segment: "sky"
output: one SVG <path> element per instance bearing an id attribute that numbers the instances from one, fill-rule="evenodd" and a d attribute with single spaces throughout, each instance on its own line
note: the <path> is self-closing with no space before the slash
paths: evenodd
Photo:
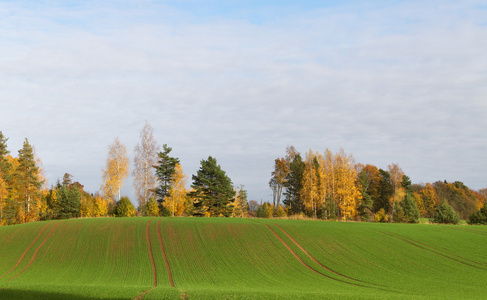
<path id="1" fill-rule="evenodd" d="M 272 194 L 268 185 L 275 159 L 284 156 L 286 147 L 293 144 L 303 155 L 310 149 L 323 153 L 327 148 L 336 153 L 342 148 L 358 162 L 384 168 L 396 162 L 415 183 L 434 182 L 438 180 L 461 181 L 473 189 L 487 188 L 487 5 L 486 1 L 242 1 L 207 1 L 185 0 L 153 1 L 4 1 L 0 3 L 0 130 L 8 139 L 8 149 L 16 157 L 25 137 L 34 145 L 50 186 L 68 172 L 90 192 L 99 191 L 109 146 L 116 137 L 126 145 L 130 159 L 146 120 L 154 129 L 154 136 L 160 146 L 167 144 L 189 178 L 188 187 L 202 160 L 213 155 L 236 186 L 244 185 L 250 200 L 272 201 Z M 121 191 L 135 202 L 130 176 Z"/>

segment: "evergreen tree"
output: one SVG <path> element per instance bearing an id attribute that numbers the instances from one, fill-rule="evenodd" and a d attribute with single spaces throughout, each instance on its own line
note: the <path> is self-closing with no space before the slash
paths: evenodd
<path id="1" fill-rule="evenodd" d="M 57 217 L 61 219 L 66 219 L 75 218 L 80 216 L 81 198 L 81 192 L 79 187 L 73 183 L 69 185 L 62 185 L 57 191 L 57 198 L 58 204 L 57 209 L 58 209 L 57 213 Z"/>
<path id="2" fill-rule="evenodd" d="M 454 224 L 458 224 L 460 220 L 459 216 L 449 204 L 444 200 L 443 200 L 438 207 L 433 218 L 429 220 L 433 223 Z"/>
<path id="3" fill-rule="evenodd" d="M 407 175 L 403 175 L 401 183 L 401 185 L 404 189 L 406 193 L 413 193 L 412 184 L 411 180 L 410 179 Z"/>
<path id="4" fill-rule="evenodd" d="M 373 202 L 371 197 L 368 193 L 362 192 L 362 197 L 358 207 L 358 216 L 359 214 L 361 220 L 367 222 L 370 220 L 372 213 Z"/>
<path id="5" fill-rule="evenodd" d="M 35 205 L 37 200 L 40 196 L 40 190 L 42 183 L 38 177 L 39 168 L 37 167 L 34 156 L 34 151 L 27 138 L 25 140 L 22 149 L 18 153 L 19 166 L 16 171 L 17 180 L 20 199 L 19 200 L 23 202 L 22 212 L 18 211 L 24 215 L 24 218 L 29 218 L 31 214 L 31 209 L 33 205 Z"/>
<path id="6" fill-rule="evenodd" d="M 478 211 L 477 212 L 472 214 L 469 218 L 469 224 L 480 224 L 487 225 L 487 203 L 485 203 L 483 207 Z"/>
<path id="7" fill-rule="evenodd" d="M 7 148 L 7 144 L 8 138 L 5 137 L 1 131 L 0 132 L 0 176 L 4 176 L 3 177 L 6 181 L 10 181 L 7 178 L 11 165 L 8 161 L 7 156 L 10 153 Z"/>
<path id="8" fill-rule="evenodd" d="M 289 166 L 289 171 L 285 185 L 286 188 L 284 204 L 288 206 L 291 212 L 295 214 L 304 211 L 304 206 L 302 202 L 301 195 L 300 193 L 303 187 L 303 179 L 305 167 L 306 165 L 303 161 L 299 153 L 297 153 L 293 158 Z"/>
<path id="9" fill-rule="evenodd" d="M 168 214 L 167 209 L 163 205 L 167 197 L 169 197 L 169 193 L 175 172 L 176 166 L 180 162 L 178 158 L 171 157 L 169 154 L 172 150 L 172 148 L 167 146 L 167 144 L 163 144 L 163 151 L 158 153 L 158 162 L 156 166 L 153 167 L 156 169 L 156 175 L 159 181 L 159 185 L 156 190 L 157 201 L 158 201 L 161 208 L 163 210 L 163 214 Z"/>
<path id="10" fill-rule="evenodd" d="M 10 184 L 10 180 L 9 175 L 11 166 L 6 157 L 9 153 L 6 142 L 7 142 L 8 138 L 4 137 L 3 133 L 0 130 L 0 227 L 4 222 L 4 208 L 6 204 L 8 192 L 8 188 Z"/>
<path id="11" fill-rule="evenodd" d="M 193 183 L 192 185 L 193 191 L 188 194 L 194 201 L 194 215 L 201 216 L 219 216 L 221 215 L 227 217 L 231 215 L 232 211 L 231 205 L 234 201 L 235 192 L 232 186 L 231 180 L 217 163 L 216 159 L 210 156 L 209 156 L 207 160 L 201 160 L 201 166 L 196 175 L 192 176 Z"/>
<path id="12" fill-rule="evenodd" d="M 394 204 L 396 205 L 393 216 L 394 222 L 415 223 L 419 222 L 420 213 L 416 203 L 413 198 L 412 193 L 406 193 L 404 199 L 400 202 Z"/>
<path id="13" fill-rule="evenodd" d="M 384 169 L 379 169 L 379 184 L 378 188 L 379 194 L 379 198 L 374 201 L 373 207 L 375 212 L 378 212 L 382 207 L 386 212 L 389 212 L 391 208 L 390 201 L 393 195 L 393 187 L 391 183 L 390 176 L 389 172 L 382 170 Z"/>

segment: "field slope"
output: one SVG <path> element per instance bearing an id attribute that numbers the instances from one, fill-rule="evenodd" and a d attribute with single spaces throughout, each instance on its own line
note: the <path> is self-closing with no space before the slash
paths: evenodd
<path id="1" fill-rule="evenodd" d="M 282 220 L 204 218 L 101 218 L 42 222 L 0 227 L 0 299 L 229 299 L 311 299 L 472 299 L 487 298 L 487 227 L 328 222 Z"/>

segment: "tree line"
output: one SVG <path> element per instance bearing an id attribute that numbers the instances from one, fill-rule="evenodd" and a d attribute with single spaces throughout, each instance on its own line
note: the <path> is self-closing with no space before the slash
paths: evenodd
<path id="1" fill-rule="evenodd" d="M 153 136 L 153 129 L 147 122 L 140 133 L 140 141 L 134 149 L 134 169 L 132 173 L 134 177 L 133 186 L 138 204 L 136 208 L 128 197 L 120 194 L 125 180 L 129 176 L 130 162 L 126 146 L 117 138 L 109 145 L 105 166 L 102 171 L 102 182 L 99 192 L 91 193 L 85 191 L 81 183 L 73 181 L 71 174 L 65 173 L 62 179 L 49 187 L 41 166 L 40 159 L 36 157 L 33 147 L 26 138 L 17 158 L 13 157 L 7 149 L 7 139 L 0 130 L 0 225 L 16 224 L 40 220 L 75 218 L 80 217 L 120 216 L 205 216 L 246 217 L 248 212 L 247 192 L 242 186 L 234 187 L 232 181 L 213 157 L 201 160 L 201 167 L 192 178 L 193 182 L 190 189 L 186 188 L 188 179 L 183 170 L 178 157 L 171 156 L 172 148 L 164 144 L 161 150 Z"/>
<path id="2" fill-rule="evenodd" d="M 274 166 L 269 183 L 273 196 L 273 201 L 269 205 L 275 210 L 274 215 L 283 213 L 278 211 L 282 201 L 287 215 L 301 214 L 310 218 L 323 219 L 357 220 L 366 221 L 373 220 L 377 222 L 402 222 L 417 223 L 420 217 L 429 218 L 433 221 L 443 223 L 442 218 L 434 218 L 446 205 L 450 214 L 457 214 L 458 219 L 466 219 L 478 213 L 487 202 L 487 189 L 483 189 L 477 192 L 470 189 L 461 182 L 457 181 L 452 183 L 438 181 L 432 184 L 412 184 L 410 179 L 397 164 L 391 164 L 384 170 L 373 165 L 356 163 L 352 155 L 346 154 L 343 149 L 334 154 L 328 149 L 321 153 L 310 150 L 303 157 L 292 145 L 286 148 L 286 155 L 275 159 Z"/>
<path id="3" fill-rule="evenodd" d="M 99 193 L 86 192 L 82 184 L 73 181 L 71 173 L 64 173 L 63 178 L 48 188 L 39 158 L 35 154 L 34 148 L 26 138 L 16 158 L 7 149 L 7 139 L 0 130 L 0 225 L 23 223 L 39 220 L 108 216 L 167 216 L 278 217 L 303 217 L 315 219 L 418 223 L 420 216 L 441 223 L 455 223 L 462 219 L 469 219 L 469 223 L 487 223 L 487 189 L 473 191 L 458 181 L 451 183 L 445 181 L 423 184 L 412 184 L 410 179 L 397 164 L 391 164 L 384 170 L 373 165 L 356 163 L 353 156 L 340 149 L 336 154 L 327 149 L 322 153 L 310 150 L 303 155 L 292 146 L 287 147 L 285 156 L 276 158 L 269 185 L 272 192 L 272 202 L 259 203 L 254 200 L 248 201 L 247 192 L 243 186 L 235 186 L 213 156 L 201 160 L 199 170 L 191 177 L 192 182 L 188 190 L 188 176 L 184 174 L 179 158 L 172 156 L 172 148 L 164 144 L 161 149 L 154 138 L 152 127 L 147 122 L 140 132 L 140 140 L 134 148 L 133 186 L 137 203 L 136 208 L 128 197 L 121 195 L 121 189 L 130 172 L 130 162 L 126 146 L 117 138 L 109 145 Z"/>

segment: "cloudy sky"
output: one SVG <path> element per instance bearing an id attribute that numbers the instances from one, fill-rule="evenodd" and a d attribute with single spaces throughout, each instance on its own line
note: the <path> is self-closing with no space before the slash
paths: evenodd
<path id="1" fill-rule="evenodd" d="M 98 191 L 109 145 L 117 137 L 127 146 L 131 158 L 145 120 L 151 124 L 159 145 L 168 144 L 180 159 L 185 173 L 190 177 L 198 170 L 201 159 L 214 156 L 236 185 L 245 185 L 251 200 L 271 200 L 268 183 L 275 158 L 284 156 L 286 146 L 293 145 L 303 153 L 310 149 L 322 152 L 327 148 L 336 153 L 342 147 L 359 162 L 385 168 L 392 163 L 398 163 L 414 183 L 460 180 L 473 189 L 487 188 L 487 3 L 483 1 L 307 1 L 234 0 L 220 1 L 173 0 L 165 1 L 123 1 L 1 1 L 0 8 L 0 129 L 9 139 L 8 148 L 15 156 L 26 137 L 35 147 L 51 185 L 67 171 L 90 192 Z M 129 177 L 123 189 L 124 194 L 133 196 L 132 181 Z"/>

